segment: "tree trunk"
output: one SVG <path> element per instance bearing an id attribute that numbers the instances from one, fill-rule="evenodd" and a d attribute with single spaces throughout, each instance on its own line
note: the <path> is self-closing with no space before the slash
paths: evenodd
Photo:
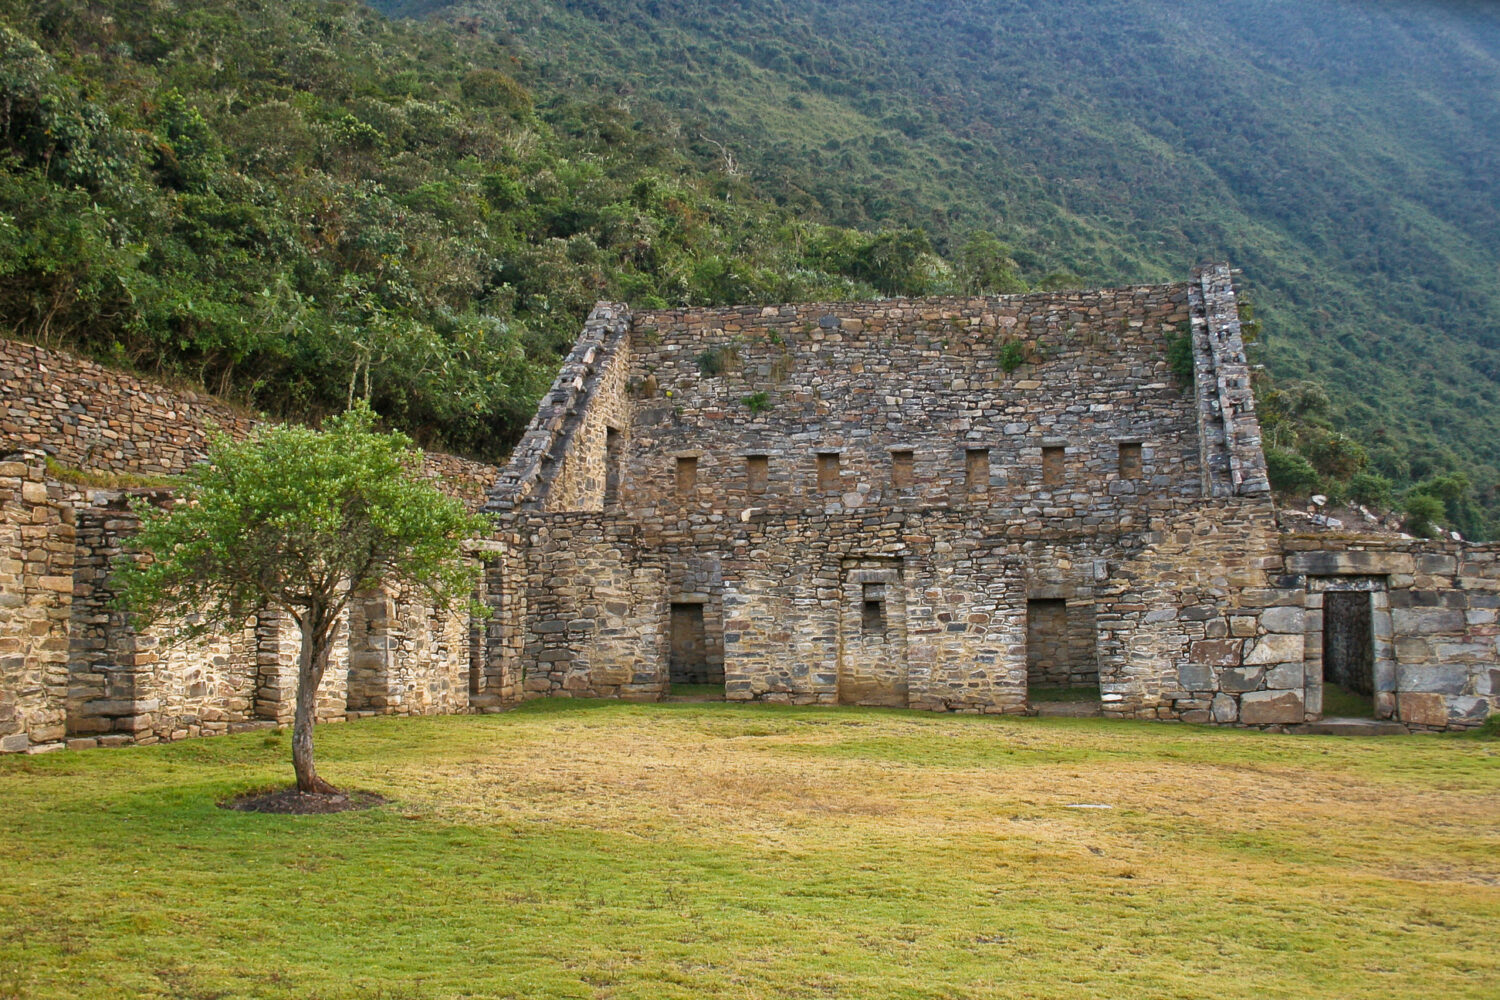
<path id="1" fill-rule="evenodd" d="M 313 729 L 315 720 L 317 691 L 323 676 L 329 656 L 328 642 L 331 631 L 324 620 L 328 612 L 317 606 L 306 611 L 299 620 L 301 634 L 297 694 L 292 743 L 294 769 L 299 793 L 337 794 L 339 790 L 317 775 L 313 758 Z"/>

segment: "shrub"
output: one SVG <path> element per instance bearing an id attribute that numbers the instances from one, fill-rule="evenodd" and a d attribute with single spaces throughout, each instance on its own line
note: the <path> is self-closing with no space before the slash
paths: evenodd
<path id="1" fill-rule="evenodd" d="M 1313 466 L 1322 476 L 1343 480 L 1347 480 L 1364 469 L 1368 461 L 1368 454 L 1365 448 L 1345 435 L 1340 433 L 1318 435 L 1311 443 L 1304 446 Z"/>
<path id="2" fill-rule="evenodd" d="M 1376 473 L 1360 472 L 1352 477 L 1349 484 L 1349 498 L 1357 503 L 1378 506 L 1389 506 L 1392 498 L 1392 483 L 1390 479 Z"/>
<path id="3" fill-rule="evenodd" d="M 696 360 L 700 371 L 704 377 L 716 377 L 727 371 L 738 358 L 736 350 L 730 346 L 721 346 L 708 349 L 699 354 Z"/>
<path id="4" fill-rule="evenodd" d="M 1184 331 L 1167 339 L 1167 359 L 1170 370 L 1184 389 L 1191 387 L 1195 381 L 1195 364 L 1191 333 Z"/>
<path id="5" fill-rule="evenodd" d="M 1436 521 L 1444 515 L 1445 509 L 1443 502 L 1436 497 L 1423 493 L 1411 493 L 1404 499 L 1403 506 L 1406 516 L 1404 526 L 1407 532 L 1418 537 L 1429 538 L 1434 537 L 1440 532 Z"/>
<path id="6" fill-rule="evenodd" d="M 759 414 L 772 409 L 768 394 L 763 391 L 758 391 L 742 398 L 742 403 L 754 414 Z"/>
<path id="7" fill-rule="evenodd" d="M 1025 348 L 1021 340 L 1011 339 L 1004 342 L 1000 347 L 998 353 L 998 362 L 1005 373 L 1010 374 L 1027 360 Z"/>
<path id="8" fill-rule="evenodd" d="M 1273 489 L 1280 493 L 1292 495 L 1305 495 L 1315 490 L 1319 483 L 1318 474 L 1306 458 L 1292 451 L 1272 447 L 1265 450 L 1268 478 Z"/>

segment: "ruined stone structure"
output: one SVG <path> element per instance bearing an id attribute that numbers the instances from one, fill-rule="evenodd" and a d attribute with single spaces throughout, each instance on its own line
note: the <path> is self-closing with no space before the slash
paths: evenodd
<path id="1" fill-rule="evenodd" d="M 320 696 L 319 718 L 493 710 L 530 696 L 662 697 L 676 684 L 706 686 L 735 701 L 876 705 L 986 713 L 1034 711 L 1042 689 L 1085 694 L 1108 716 L 1291 727 L 1322 718 L 1325 680 L 1364 699 L 1370 714 L 1419 730 L 1477 726 L 1500 705 L 1500 546 L 1284 528 L 1270 496 L 1229 268 L 1215 265 L 1180 284 L 1004 297 L 641 312 L 600 304 L 504 470 L 430 455 L 429 472 L 497 516 L 494 537 L 476 541 L 491 619 L 436 614 L 393 593 L 362 594 L 348 614 Z M 0 751 L 145 743 L 286 722 L 293 710 L 297 632 L 274 614 L 258 614 L 244 631 L 174 648 L 137 629 L 111 604 L 110 563 L 135 528 L 123 491 L 73 487 L 44 460 L 102 471 L 176 474 L 202 453 L 208 426 L 243 435 L 253 420 L 208 398 L 172 390 L 35 347 L 0 342 Z M 1196 375 L 1186 389 L 1168 366 L 1168 345 L 1185 337 Z"/>
<path id="2" fill-rule="evenodd" d="M 1500 701 L 1497 547 L 1282 531 L 1269 492 L 1230 269 L 1214 265 L 1183 284 L 1020 296 L 632 313 L 620 305 L 598 306 L 490 498 L 500 524 L 495 661 L 531 695 L 661 698 L 673 683 L 722 683 L 725 698 L 805 704 L 863 704 L 988 713 L 1029 711 L 1033 685 L 1088 690 L 1108 716 L 1284 726 L 1320 719 L 1325 676 L 1367 695 L 1372 714 L 1426 730 L 1477 726 Z M 1168 367 L 1169 341 L 1189 337 L 1196 376 L 1186 391 Z"/>
<path id="3" fill-rule="evenodd" d="M 166 499 L 169 489 L 101 489 L 74 485 L 66 469 L 162 476 L 180 473 L 201 457 L 213 430 L 241 437 L 252 429 L 253 418 L 203 395 L 178 391 L 31 345 L 0 341 L 0 751 L 139 744 L 289 723 L 294 712 L 299 635 L 292 621 L 265 610 L 242 631 L 183 645 L 166 644 L 157 630 L 139 630 L 113 604 L 112 565 L 138 523 L 126 500 L 131 494 Z M 361 594 L 345 618 L 319 698 L 318 718 L 328 722 L 379 714 L 434 714 L 496 707 L 516 697 L 487 671 L 485 632 L 463 615 L 437 613 L 395 593 Z M 494 481 L 494 467 L 429 453 L 425 472 L 476 507 Z"/>

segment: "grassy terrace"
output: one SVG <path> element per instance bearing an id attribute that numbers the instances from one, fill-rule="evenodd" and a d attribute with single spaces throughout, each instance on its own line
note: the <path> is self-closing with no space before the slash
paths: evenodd
<path id="1" fill-rule="evenodd" d="M 1089 720 L 946 717 L 904 712 L 550 702 L 500 716 L 371 721 L 319 730 L 321 771 L 333 781 L 387 795 L 392 803 L 368 812 L 292 817 L 221 811 L 214 802 L 242 790 L 290 780 L 288 736 L 261 733 L 140 749 L 0 759 L 0 997 L 636 997 L 1493 997 L 1500 973 L 1500 743 L 1452 738 L 1372 739 L 1305 737 Z"/>

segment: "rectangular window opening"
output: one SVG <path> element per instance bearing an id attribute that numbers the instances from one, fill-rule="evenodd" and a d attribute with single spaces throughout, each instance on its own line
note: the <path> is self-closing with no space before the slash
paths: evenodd
<path id="1" fill-rule="evenodd" d="M 862 595 L 862 633 L 866 636 L 884 636 L 886 631 L 885 584 L 864 584 Z"/>
<path id="2" fill-rule="evenodd" d="M 1142 444 L 1138 442 L 1121 442 L 1119 446 L 1118 461 L 1119 474 L 1122 479 L 1137 479 L 1141 477 L 1143 469 Z"/>
<path id="3" fill-rule="evenodd" d="M 748 492 L 755 493 L 763 493 L 767 490 L 768 482 L 769 458 L 764 455 L 751 455 L 746 457 L 746 479 Z"/>
<path id="4" fill-rule="evenodd" d="M 967 490 L 972 493 L 982 493 L 988 491 L 990 472 L 989 449 L 969 449 L 966 453 L 965 475 Z"/>
<path id="5" fill-rule="evenodd" d="M 621 471 L 621 459 L 623 447 L 623 434 L 618 428 L 606 427 L 604 503 L 608 505 L 618 503 Z"/>
<path id="6" fill-rule="evenodd" d="M 840 485 L 840 457 L 838 453 L 818 453 L 817 458 L 817 477 L 818 489 L 823 492 L 838 492 Z"/>
<path id="7" fill-rule="evenodd" d="M 1042 485 L 1047 486 L 1055 486 L 1063 483 L 1065 470 L 1065 450 L 1063 446 L 1043 446 L 1042 451 Z"/>
<path id="8" fill-rule="evenodd" d="M 679 457 L 676 461 L 676 488 L 679 497 L 686 498 L 691 497 L 695 494 L 697 486 L 697 457 Z"/>
<path id="9" fill-rule="evenodd" d="M 893 451 L 891 455 L 892 466 L 891 471 L 892 486 L 898 489 L 910 488 L 913 484 L 914 476 L 914 453 L 910 451 Z"/>

